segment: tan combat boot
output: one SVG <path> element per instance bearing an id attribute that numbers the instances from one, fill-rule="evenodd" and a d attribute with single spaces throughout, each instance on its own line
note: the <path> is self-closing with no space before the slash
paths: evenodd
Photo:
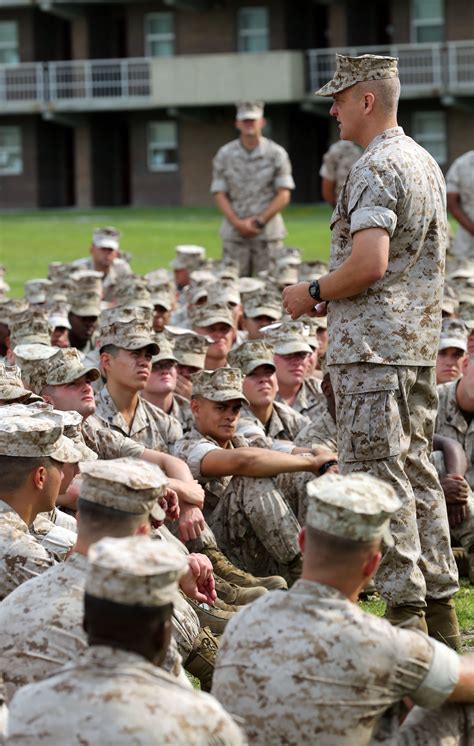
<path id="1" fill-rule="evenodd" d="M 394 626 L 399 626 L 407 628 L 417 629 L 422 631 L 426 634 L 428 634 L 428 628 L 426 622 L 424 609 L 413 605 L 408 604 L 396 606 L 387 605 L 385 613 L 385 618 Z"/>
<path id="2" fill-rule="evenodd" d="M 217 610 L 235 613 L 244 607 L 241 605 L 234 605 L 228 604 L 224 601 L 218 597 L 215 601 L 212 608 Z"/>
<path id="3" fill-rule="evenodd" d="M 267 588 L 261 587 L 257 587 L 243 588 L 233 583 L 230 583 L 217 575 L 215 575 L 215 586 L 218 597 L 220 599 L 228 604 L 239 606 L 245 605 L 268 592 Z"/>
<path id="4" fill-rule="evenodd" d="M 269 590 L 281 589 L 286 590 L 288 586 L 284 578 L 280 576 L 256 577 L 249 573 L 242 571 L 236 566 L 215 546 L 204 546 L 201 551 L 211 560 L 215 574 L 229 582 L 245 588 L 254 587 L 263 587 Z"/>
<path id="5" fill-rule="evenodd" d="M 184 668 L 201 682 L 201 689 L 206 692 L 211 692 L 212 680 L 219 646 L 218 639 L 208 627 L 204 627 L 194 642 L 193 649 L 184 664 Z"/>
<path id="6" fill-rule="evenodd" d="M 426 619 L 429 635 L 457 651 L 460 647 L 461 641 L 460 632 L 454 602 L 452 598 L 445 598 L 441 599 L 427 599 Z"/>
<path id="7" fill-rule="evenodd" d="M 207 605 L 201 605 L 191 599 L 187 598 L 188 603 L 192 606 L 198 617 L 202 627 L 208 626 L 214 634 L 222 634 L 229 619 L 232 618 L 234 612 L 225 611 L 218 608 Z"/>

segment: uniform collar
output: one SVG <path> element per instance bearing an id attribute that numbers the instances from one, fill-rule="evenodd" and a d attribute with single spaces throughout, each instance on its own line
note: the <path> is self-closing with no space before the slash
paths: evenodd
<path id="1" fill-rule="evenodd" d="M 375 137 L 369 144 L 365 150 L 373 149 L 377 145 L 384 141 L 392 138 L 397 136 L 404 135 L 404 131 L 402 127 L 396 126 L 397 127 L 387 129 Z"/>

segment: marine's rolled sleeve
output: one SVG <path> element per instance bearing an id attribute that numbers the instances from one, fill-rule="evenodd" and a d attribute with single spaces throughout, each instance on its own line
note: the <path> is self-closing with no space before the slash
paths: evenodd
<path id="1" fill-rule="evenodd" d="M 433 655 L 430 668 L 426 676 L 418 688 L 410 695 L 412 700 L 418 705 L 427 708 L 434 708 L 444 703 L 449 696 L 453 691 L 459 679 L 460 659 L 457 653 L 445 645 L 429 637 L 429 642 L 433 649 Z"/>
<path id="2" fill-rule="evenodd" d="M 195 444 L 187 453 L 185 459 L 194 479 L 198 479 L 202 477 L 201 472 L 201 462 L 206 455 L 214 450 L 220 450 L 216 444 L 203 439 Z"/>
<path id="3" fill-rule="evenodd" d="M 397 223 L 397 215 L 398 185 L 392 173 L 374 169 L 370 174 L 362 174 L 351 187 L 348 204 L 350 220 L 350 228 L 351 234 L 361 230 L 373 228 L 381 228 L 387 231 L 390 237 L 393 236 Z"/>
<path id="4" fill-rule="evenodd" d="M 381 228 L 387 231 L 390 237 L 393 236 L 397 223 L 397 216 L 393 211 L 387 208 L 376 206 L 371 207 L 363 207 L 354 211 L 351 216 L 350 229 L 352 235 L 361 230 L 376 228 Z"/>
<path id="5" fill-rule="evenodd" d="M 451 166 L 448 171 L 446 175 L 446 187 L 447 193 L 460 193 L 461 189 L 460 179 L 459 158 Z"/>
<path id="6" fill-rule="evenodd" d="M 225 166 L 223 156 L 220 149 L 213 160 L 213 171 L 210 192 L 214 194 L 221 192 L 228 192 L 228 184 L 225 175 Z"/>
<path id="7" fill-rule="evenodd" d="M 287 153 L 283 148 L 279 148 L 276 160 L 276 164 L 274 180 L 274 185 L 275 189 L 283 189 L 295 190 L 295 185 L 292 175 L 292 170 L 290 161 Z"/>

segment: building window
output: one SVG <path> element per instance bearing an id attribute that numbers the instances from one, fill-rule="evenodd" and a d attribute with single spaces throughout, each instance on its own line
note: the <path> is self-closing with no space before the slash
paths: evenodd
<path id="1" fill-rule="evenodd" d="M 256 6 L 252 7 L 243 7 L 238 10 L 238 52 L 264 52 L 269 50 L 269 13 L 268 8 L 261 6 Z"/>
<path id="2" fill-rule="evenodd" d="M 428 42 L 440 42 L 444 40 L 444 0 L 412 0 L 412 41 L 417 43 Z"/>
<path id="3" fill-rule="evenodd" d="M 445 112 L 441 111 L 420 111 L 414 113 L 412 130 L 414 139 L 430 153 L 441 166 L 447 162 L 447 146 L 446 141 L 447 137 L 446 118 Z"/>
<path id="4" fill-rule="evenodd" d="M 150 171 L 174 171 L 178 169 L 177 123 L 172 121 L 161 122 L 150 122 L 148 130 L 148 167 Z"/>
<path id="5" fill-rule="evenodd" d="M 22 173 L 23 169 L 22 147 L 21 140 L 21 129 L 17 126 L 0 126 L 0 175 L 17 175 Z"/>
<path id="6" fill-rule="evenodd" d="M 2 21 L 0 24 L 0 64 L 17 64 L 19 61 L 18 38 L 18 30 L 17 23 L 13 21 Z"/>
<path id="7" fill-rule="evenodd" d="M 169 57 L 174 55 L 175 51 L 175 39 L 174 16 L 171 12 L 150 13 L 145 16 L 145 48 L 147 56 L 156 57 Z"/>

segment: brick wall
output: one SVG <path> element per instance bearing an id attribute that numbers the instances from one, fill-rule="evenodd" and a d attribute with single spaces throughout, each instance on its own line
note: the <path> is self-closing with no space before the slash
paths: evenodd
<path id="1" fill-rule="evenodd" d="M 129 119 L 130 141 L 130 184 L 131 204 L 135 206 L 174 205 L 181 205 L 181 164 L 177 172 L 153 172 L 148 169 L 147 160 L 147 125 L 149 121 L 157 121 L 163 118 L 163 111 L 137 112 L 130 115 Z M 178 149 L 180 153 L 181 131 L 178 127 Z"/>
<path id="2" fill-rule="evenodd" d="M 0 209 L 11 208 L 35 208 L 38 204 L 37 148 L 36 133 L 36 122 L 38 117 L 14 117 L 2 118 L 1 125 L 20 126 L 22 131 L 23 173 L 18 175 L 0 175 Z"/>

